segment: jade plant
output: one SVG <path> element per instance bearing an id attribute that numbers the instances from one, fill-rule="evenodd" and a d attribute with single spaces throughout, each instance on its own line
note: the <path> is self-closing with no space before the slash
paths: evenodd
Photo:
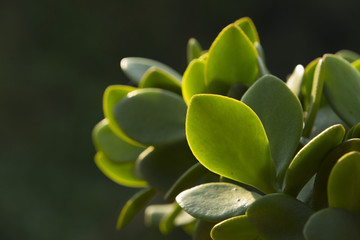
<path id="1" fill-rule="evenodd" d="M 165 64 L 145 58 L 123 58 L 120 67 L 130 80 L 132 84 L 109 86 L 105 91 L 103 101 L 104 119 L 93 129 L 93 139 L 97 152 L 94 162 L 104 174 L 118 184 L 139 189 L 138 193 L 131 197 L 121 211 L 117 224 L 118 229 L 125 227 L 135 215 L 145 208 L 145 224 L 158 227 L 163 234 L 168 234 L 176 227 L 181 227 L 195 239 L 233 240 L 240 239 L 306 239 L 311 240 L 334 239 L 360 239 L 360 56 L 352 51 L 344 50 L 317 58 L 305 66 L 298 65 L 286 80 L 282 80 L 270 73 L 267 67 L 257 31 L 251 19 L 245 17 L 227 26 L 221 31 L 208 50 L 203 50 L 197 40 L 190 38 L 187 48 L 188 67 L 182 76 Z M 149 204 L 156 195 L 160 195 L 164 201 Z"/>

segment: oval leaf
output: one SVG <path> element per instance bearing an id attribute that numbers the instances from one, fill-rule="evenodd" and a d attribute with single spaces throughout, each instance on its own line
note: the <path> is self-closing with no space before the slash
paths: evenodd
<path id="1" fill-rule="evenodd" d="M 108 121 L 109 126 L 114 133 L 131 144 L 141 146 L 141 145 L 132 139 L 127 136 L 119 126 L 116 120 L 115 119 L 113 111 L 116 104 L 126 97 L 128 93 L 132 92 L 132 91 L 136 90 L 136 88 L 128 86 L 118 85 L 114 85 L 106 88 L 103 98 L 103 109 L 105 118 L 109 120 Z"/>
<path id="2" fill-rule="evenodd" d="M 150 185 L 157 189 L 161 191 L 167 191 L 182 174 L 191 166 L 196 162 L 196 160 L 185 141 L 175 144 L 158 147 L 150 147 L 142 153 L 136 161 L 136 172 L 138 176 L 142 179 L 146 180 Z"/>
<path id="3" fill-rule="evenodd" d="M 160 62 L 153 60 L 145 58 L 133 57 L 126 57 L 128 58 L 123 58 L 120 63 L 120 66 L 122 70 L 127 76 L 129 79 L 136 83 L 140 83 L 141 80 L 145 72 L 151 67 L 155 67 L 162 70 L 167 73 L 174 77 L 178 82 L 181 82 L 182 78 L 182 76 L 173 69 L 170 67 Z"/>
<path id="4" fill-rule="evenodd" d="M 120 127 L 128 136 L 136 141 L 146 145 L 156 145 L 167 144 L 181 140 L 185 138 L 185 121 L 187 106 L 181 97 L 169 91 L 158 89 L 140 89 L 130 93 L 114 107 L 114 116 Z"/>
<path id="5" fill-rule="evenodd" d="M 225 94 L 232 85 L 239 82 L 250 85 L 254 82 L 258 73 L 257 56 L 256 49 L 244 32 L 240 28 L 233 24 L 231 24 L 222 31 L 210 47 L 205 69 L 205 81 L 211 93 Z"/>
<path id="6" fill-rule="evenodd" d="M 200 163 L 210 170 L 231 179 L 250 185 L 266 193 L 275 192 L 275 168 L 271 158 L 269 143 L 264 129 L 260 120 L 252 110 L 242 102 L 229 98 L 217 95 L 201 94 L 193 97 L 189 106 L 186 125 L 187 138 L 190 148 Z"/>
<path id="7" fill-rule="evenodd" d="M 204 74 L 205 68 L 205 62 L 204 60 L 194 59 L 189 65 L 186 70 L 184 74 L 182 88 L 182 94 L 184 99 L 187 104 L 189 104 L 190 100 L 191 97 L 196 94 L 202 93 L 206 93 L 208 92 L 207 88 L 205 84 Z"/>
<path id="8" fill-rule="evenodd" d="M 241 28 L 248 37 L 249 39 L 252 43 L 259 42 L 260 42 L 259 38 L 258 33 L 254 24 L 252 20 L 248 17 L 243 17 L 235 22 L 234 24 Z"/>
<path id="9" fill-rule="evenodd" d="M 345 240 L 343 239 L 353 240 L 360 239 L 359 222 L 356 218 L 349 213 L 341 209 L 332 208 L 328 208 L 317 212 L 310 217 L 304 228 L 304 235 L 307 240 Z"/>
<path id="10" fill-rule="evenodd" d="M 200 57 L 202 54 L 202 48 L 198 41 L 194 38 L 190 38 L 187 45 L 187 60 L 189 64 L 192 60 L 193 60 Z"/>
<path id="11" fill-rule="evenodd" d="M 259 199 L 250 206 L 247 211 L 248 217 L 257 230 L 264 239 L 271 240 L 303 240 L 304 238 L 302 233 L 303 227 L 308 219 L 313 214 L 313 210 L 303 203 L 287 195 L 280 193 L 276 193 L 274 194 L 267 195 Z"/>
<path id="12" fill-rule="evenodd" d="M 211 236 L 213 240 L 240 240 L 238 239 L 245 240 L 253 240 L 260 239 L 259 233 L 257 231 L 246 215 L 243 215 L 235 217 L 228 219 L 227 219 L 215 225 L 211 232 Z"/>
<path id="13" fill-rule="evenodd" d="M 140 179 L 134 176 L 134 167 L 135 163 L 134 162 L 130 162 L 120 163 L 114 162 L 106 157 L 102 152 L 98 152 L 95 157 L 95 162 L 98 168 L 110 179 L 118 184 L 130 187 L 143 187 L 147 185 L 146 181 Z"/>
<path id="14" fill-rule="evenodd" d="M 159 88 L 173 92 L 177 94 L 181 95 L 181 85 L 174 77 L 163 71 L 155 67 L 151 67 L 145 72 L 143 77 L 140 83 L 139 84 L 139 88 Z"/>
<path id="15" fill-rule="evenodd" d="M 323 62 L 323 77 L 325 80 L 325 86 L 324 91 L 329 103 L 338 115 L 350 126 L 352 126 L 360 122 L 360 72 L 355 69 L 350 63 L 343 59 L 339 57 L 332 55 L 325 55 Z"/>
<path id="16" fill-rule="evenodd" d="M 295 197 L 305 185 L 319 169 L 323 160 L 330 151 L 341 143 L 343 139 L 345 134 L 345 130 L 342 125 L 334 125 L 324 131 L 314 138 L 301 149 L 296 155 L 292 161 L 290 165 L 286 174 L 285 181 L 285 185 L 284 192 L 291 195 Z"/>
<path id="17" fill-rule="evenodd" d="M 183 209 L 193 217 L 210 221 L 221 221 L 228 218 L 244 214 L 249 205 L 253 203 L 258 198 L 262 196 L 256 193 L 248 191 L 236 185 L 228 183 L 206 183 L 184 191 L 177 196 L 176 200 Z"/>
<path id="18" fill-rule="evenodd" d="M 359 190 L 360 182 L 360 152 L 353 151 L 344 155 L 339 160 L 335 165 L 330 174 L 328 184 L 328 196 L 329 206 L 336 208 L 341 208 L 357 215 L 360 211 L 360 188 Z"/>
<path id="19" fill-rule="evenodd" d="M 156 191 L 152 188 L 148 187 L 148 188 L 143 189 L 137 193 L 130 199 L 127 202 L 121 211 L 117 222 L 117 229 L 121 229 L 127 225 L 145 206 L 152 199 L 156 193 Z"/>
<path id="20" fill-rule="evenodd" d="M 243 96 L 242 101 L 254 111 L 260 119 L 265 130 L 269 141 L 272 158 L 277 168 L 277 173 L 281 182 L 298 145 L 302 133 L 303 123 L 303 113 L 301 105 L 298 99 L 290 89 L 279 79 L 270 75 L 265 75 L 265 76 L 256 81 Z"/>
<path id="21" fill-rule="evenodd" d="M 92 133 L 93 141 L 95 146 L 98 151 L 102 151 L 108 158 L 115 162 L 124 162 L 135 161 L 139 155 L 146 148 L 137 146 L 130 143 L 117 136 L 110 128 L 108 124 L 108 120 L 104 119 L 95 126 Z"/>

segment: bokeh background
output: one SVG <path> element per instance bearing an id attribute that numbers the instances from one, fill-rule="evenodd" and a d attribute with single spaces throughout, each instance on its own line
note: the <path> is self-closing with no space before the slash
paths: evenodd
<path id="1" fill-rule="evenodd" d="M 333 53 L 341 49 L 350 49 L 360 53 L 360 1 L 310 0 L 292 1 L 244 0 L 184 0 L 180 1 L 162 0 L 103 1 L 95 0 L 32 1 L 2 0 L 0 4 L 0 192 L 0 240 L 34 239 L 71 240 L 191 239 L 179 232 L 170 236 L 161 236 L 156 228 L 144 228 L 141 215 L 121 232 L 114 230 L 118 214 L 128 198 L 133 194 L 135 190 L 117 185 L 109 180 L 98 170 L 93 162 L 95 152 L 91 142 L 91 129 L 102 117 L 102 94 L 108 85 L 129 83 L 119 68 L 120 58 L 134 56 L 151 58 L 166 63 L 183 74 L 186 66 L 185 48 L 188 39 L 195 36 L 206 50 L 223 27 L 243 16 L 250 16 L 257 27 L 266 55 L 268 67 L 273 74 L 284 80 L 297 64 L 306 64 L 325 53 Z"/>

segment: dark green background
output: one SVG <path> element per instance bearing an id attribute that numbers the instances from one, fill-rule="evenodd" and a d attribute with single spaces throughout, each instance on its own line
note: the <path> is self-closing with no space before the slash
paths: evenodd
<path id="1" fill-rule="evenodd" d="M 0 144 L 0 240 L 27 239 L 33 240 L 54 239 L 94 240 L 107 239 L 157 239 L 187 239 L 183 235 L 162 237 L 156 229 L 144 229 L 141 216 L 121 232 L 114 230 L 117 216 L 122 207 L 134 190 L 117 185 L 106 178 L 96 167 L 93 162 L 94 149 L 91 142 L 91 129 L 102 117 L 102 93 L 109 84 L 124 84 L 128 81 L 118 67 L 120 59 L 129 56 L 147 57 L 161 61 L 183 73 L 186 66 L 185 48 L 188 38 L 195 36 L 206 49 L 222 28 L 241 17 L 248 16 L 252 18 L 259 32 L 261 41 L 266 53 L 268 66 L 272 73 L 284 79 L 298 63 L 305 64 L 324 53 L 332 53 L 344 48 L 360 52 L 359 15 L 360 1 L 336 1 L 332 0 L 310 1 L 269 1 L 265 0 L 231 1 L 202 0 L 198 1 L 145 0 L 123 1 L 70 0 L 56 1 L 39 0 L 29 1 L 1 0 L 0 5 Z"/>

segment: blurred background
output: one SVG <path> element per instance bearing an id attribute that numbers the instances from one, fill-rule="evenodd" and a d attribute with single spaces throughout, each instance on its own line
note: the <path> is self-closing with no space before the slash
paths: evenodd
<path id="1" fill-rule="evenodd" d="M 250 16 L 257 27 L 266 56 L 268 67 L 273 74 L 284 80 L 297 64 L 306 64 L 325 53 L 333 53 L 341 49 L 349 49 L 360 53 L 360 20 L 359 15 L 360 1 L 311 0 L 295 1 L 239 0 L 190 0 L 177 1 L 161 0 L 105 1 L 91 0 L 35 1 L 1 0 L 0 5 L 0 201 L 0 240 L 34 239 L 71 240 L 191 239 L 180 232 L 169 236 L 161 236 L 156 228 L 144 228 L 141 215 L 122 231 L 115 231 L 116 220 L 121 209 L 134 190 L 117 185 L 109 180 L 98 170 L 93 162 L 94 150 L 91 140 L 91 131 L 94 125 L 103 118 L 102 109 L 102 94 L 108 85 L 129 83 L 119 68 L 120 58 L 134 56 L 151 58 L 165 63 L 183 74 L 186 67 L 186 46 L 188 38 L 196 37 L 206 50 L 222 28 L 241 17 Z"/>

